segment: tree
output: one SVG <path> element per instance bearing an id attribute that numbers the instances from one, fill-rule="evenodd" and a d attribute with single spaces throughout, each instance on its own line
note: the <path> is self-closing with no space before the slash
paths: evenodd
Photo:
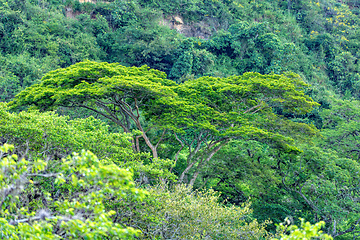
<path id="1" fill-rule="evenodd" d="M 311 110 L 317 104 L 304 94 L 300 89 L 306 86 L 297 75 L 289 73 L 288 75 L 263 75 L 256 73 L 247 73 L 242 76 L 236 76 L 225 78 L 204 77 L 188 81 L 183 84 L 178 85 L 176 92 L 188 101 L 188 109 L 174 109 L 172 119 L 162 117 L 161 121 L 171 122 L 177 126 L 173 129 L 175 137 L 181 146 L 180 151 L 185 147 L 188 149 L 187 166 L 182 173 L 179 180 L 183 181 L 186 173 L 193 167 L 197 168 L 189 183 L 193 184 L 202 168 L 223 146 L 233 139 L 257 140 L 266 142 L 279 149 L 289 152 L 300 150 L 292 145 L 293 138 L 298 138 L 299 132 L 309 136 L 315 135 L 316 131 L 309 125 L 292 122 L 277 115 L 272 112 L 272 108 L 281 108 L 285 111 L 301 114 Z M 185 113 L 187 117 L 181 117 Z"/>
<path id="2" fill-rule="evenodd" d="M 20 93 L 15 101 L 17 106 L 30 104 L 34 104 L 42 110 L 49 109 L 54 109 L 59 106 L 74 108 L 86 108 L 116 123 L 123 129 L 125 133 L 130 133 L 134 129 L 140 130 L 142 135 L 153 154 L 154 158 L 159 157 L 156 150 L 158 145 L 153 145 L 147 135 L 140 118 L 142 108 L 157 98 L 168 98 L 175 95 L 169 86 L 176 85 L 172 81 L 165 79 L 165 74 L 159 71 L 153 70 L 149 71 L 147 67 L 137 68 L 135 67 L 129 68 L 116 64 L 98 63 L 87 61 L 72 66 L 68 68 L 55 70 L 49 73 L 42 79 L 41 83 L 34 85 Z M 133 149 L 139 151 L 139 143 L 133 139 Z"/>
<path id="3" fill-rule="evenodd" d="M 26 156 L 20 157 L 10 152 L 14 150 L 13 145 L 6 144 L 0 147 L 0 197 L 0 237 L 9 239 L 140 239 L 158 238 L 189 239 L 201 239 L 205 237 L 213 239 L 257 239 L 269 236 L 264 227 L 271 222 L 260 224 L 255 220 L 250 219 L 251 211 L 248 203 L 242 207 L 232 206 L 225 207 L 218 200 L 219 195 L 213 191 L 203 191 L 193 192 L 190 188 L 183 185 L 177 185 L 173 190 L 163 186 L 148 187 L 148 191 L 136 188 L 129 170 L 121 169 L 113 164 L 101 161 L 93 153 L 83 150 L 80 155 L 75 153 L 59 162 L 56 168 L 49 166 L 46 161 L 38 159 L 34 161 Z M 43 200 L 37 199 L 39 194 Z"/>
<path id="4" fill-rule="evenodd" d="M 191 187 L 182 184 L 169 187 L 163 185 L 147 188 L 150 197 L 143 202 L 135 202 L 129 205 L 129 211 L 119 212 L 119 218 L 125 219 L 128 226 L 139 226 L 145 239 L 224 239 L 266 239 L 271 235 L 264 229 L 272 223 L 266 219 L 262 224 L 252 217 L 252 212 L 249 201 L 240 206 L 229 205 L 225 206 L 219 199 L 219 193 L 212 190 L 193 191 Z"/>
<path id="5" fill-rule="evenodd" d="M 187 238 L 196 232 L 195 239 L 200 239 L 203 234 L 217 238 L 249 236 L 253 237 L 266 235 L 265 226 L 250 218 L 251 210 L 248 205 L 240 207 L 225 207 L 218 201 L 219 195 L 212 191 L 193 192 L 191 188 L 180 185 L 170 189 L 164 185 L 147 187 L 148 194 L 146 198 L 141 197 L 143 191 L 135 189 L 132 181 L 121 187 L 112 185 L 112 181 L 122 181 L 124 173 L 128 178 L 131 174 L 140 185 L 145 182 L 143 178 L 152 179 L 160 178 L 175 179 L 168 170 L 173 162 L 159 159 L 148 160 L 148 154 L 133 154 L 128 134 L 110 133 L 102 122 L 93 118 L 68 120 L 67 117 L 57 115 L 51 112 L 41 113 L 37 111 L 10 113 L 6 110 L 5 104 L 0 104 L 0 139 L 9 143 L 15 143 L 17 147 L 5 146 L 12 153 L 4 153 L 0 160 L 0 202 L 4 198 L 3 208 L 0 208 L 0 238 L 11 238 L 15 235 L 21 238 L 35 238 L 36 234 L 45 239 L 71 238 L 82 239 L 98 239 L 106 237 L 116 239 L 130 238 L 136 233 L 138 238 L 145 239 L 152 237 L 171 236 L 175 238 Z M 99 160 L 91 152 L 78 150 L 82 148 L 89 148 L 100 155 Z M 65 156 L 75 150 L 82 152 L 69 157 Z M 196 228 L 192 228 L 200 219 L 202 223 Z M 90 210 L 84 211 L 84 203 Z M 98 212 L 90 211 L 95 206 Z M 132 170 L 119 169 L 119 166 L 125 168 Z M 141 229 L 141 233 L 133 229 Z M 131 227 L 126 230 L 124 226 Z"/>
<path id="6" fill-rule="evenodd" d="M 25 111 L 18 113 L 10 113 L 4 103 L 0 103 L 0 139 L 1 143 L 7 143 L 16 146 L 13 153 L 22 156 L 27 154 L 29 158 L 36 159 L 36 158 L 47 159 L 48 166 L 56 166 L 61 159 L 66 157 L 73 152 L 81 152 L 82 149 L 87 149 L 97 155 L 100 160 L 107 161 L 111 161 L 123 168 L 130 168 L 134 170 L 134 177 L 136 181 L 156 182 L 159 177 L 166 178 L 169 180 L 176 178 L 173 174 L 169 172 L 173 162 L 169 160 L 158 159 L 151 161 L 148 153 L 133 153 L 130 140 L 132 135 L 127 134 L 110 132 L 109 127 L 101 121 L 91 117 L 83 119 L 75 119 L 71 120 L 66 116 L 59 116 L 53 112 Z"/>
<path id="7" fill-rule="evenodd" d="M 359 105 L 359 101 L 355 101 L 343 100 L 332 99 L 331 109 L 327 109 L 322 111 L 321 115 L 323 119 L 324 124 L 323 125 L 322 134 L 325 138 L 319 143 L 325 148 L 336 150 L 337 152 L 342 153 L 344 157 L 350 158 L 359 161 L 360 159 L 360 146 L 359 135 L 360 127 L 359 122 L 360 118 Z"/>
<path id="8" fill-rule="evenodd" d="M 270 218 L 272 222 L 276 224 L 281 222 L 288 216 L 297 216 L 297 212 L 293 209 L 301 210 L 301 206 L 283 187 L 281 183 L 281 177 L 276 169 L 277 163 L 277 158 L 276 149 L 271 148 L 269 145 L 257 141 L 239 140 L 232 140 L 215 155 L 210 163 L 204 166 L 203 170 L 199 175 L 198 179 L 194 186 L 196 188 L 210 188 L 221 193 L 221 198 L 227 202 L 238 206 L 250 198 L 252 203 L 253 213 L 253 217 L 260 221 L 264 221 Z"/>
<path id="9" fill-rule="evenodd" d="M 336 152 L 316 147 L 306 146 L 303 147 L 304 152 L 298 156 L 287 154 L 282 154 L 281 158 L 277 159 L 279 166 L 278 171 L 282 178 L 283 186 L 289 194 L 303 205 L 303 215 L 307 212 L 311 215 L 316 222 L 320 220 L 326 222 L 326 232 L 333 237 L 346 236 L 357 232 L 360 220 L 359 191 L 359 178 L 358 173 L 360 169 L 359 163 L 351 159 L 339 157 Z"/>
<path id="10" fill-rule="evenodd" d="M 166 79 L 166 75 L 160 71 L 149 69 L 145 66 L 140 68 L 133 67 L 129 68 L 116 64 L 98 63 L 88 61 L 48 73 L 39 83 L 32 86 L 19 93 L 11 104 L 14 107 L 26 105 L 33 105 L 42 110 L 53 109 L 60 106 L 74 108 L 85 108 L 105 117 L 119 125 L 126 133 L 130 133 L 133 129 L 139 130 L 142 134 L 132 139 L 134 151 L 140 152 L 140 146 L 139 137 L 143 138 L 146 144 L 150 149 L 155 159 L 159 157 L 158 150 L 159 144 L 166 138 L 178 142 L 179 147 L 175 157 L 175 162 L 184 147 L 188 147 L 187 165 L 180 177 L 180 181 L 184 181 L 185 176 L 192 167 L 198 168 L 189 183 L 193 184 L 202 168 L 222 146 L 227 144 L 231 139 L 256 139 L 267 142 L 285 151 L 299 151 L 293 144 L 293 138 L 284 135 L 294 132 L 294 138 L 298 134 L 295 130 L 310 136 L 315 134 L 314 128 L 305 124 L 292 122 L 273 113 L 272 108 L 278 108 L 286 112 L 301 114 L 308 112 L 317 104 L 301 90 L 307 86 L 298 75 L 291 73 L 283 75 L 264 75 L 252 73 L 226 78 L 205 77 L 188 81 L 180 85 Z M 147 133 L 152 128 L 157 129 L 160 133 L 151 139 Z"/>
<path id="11" fill-rule="evenodd" d="M 359 176 L 360 166 L 358 162 L 358 101 L 342 101 L 338 100 L 332 102 L 332 109 L 323 110 L 321 114 L 324 120 L 324 126 L 318 139 L 297 141 L 301 153 L 286 153 L 267 144 L 256 141 L 231 141 L 227 146 L 223 147 L 208 165 L 203 170 L 195 187 L 211 187 L 222 193 L 223 198 L 235 204 L 239 204 L 251 196 L 253 202 L 254 215 L 258 220 L 270 218 L 275 222 L 281 222 L 286 216 L 299 217 L 305 217 L 309 220 L 325 222 L 324 232 L 335 238 L 348 239 L 352 234 L 356 235 L 359 227 L 360 212 L 359 203 Z"/>
<path id="12" fill-rule="evenodd" d="M 105 237 L 111 239 L 134 239 L 141 231 L 113 222 L 111 217 L 116 211 L 106 209 L 105 203 L 113 198 L 127 198 L 131 196 L 140 200 L 144 198 L 146 191 L 135 188 L 131 173 L 127 170 L 121 169 L 114 164 L 102 163 L 92 152 L 84 151 L 79 154 L 74 153 L 72 157 L 59 161 L 56 168 L 48 169 L 46 161 L 37 159 L 26 159 L 26 156 L 20 157 L 10 152 L 15 149 L 13 145 L 6 144 L 0 147 L 0 200 L 0 238 L 9 239 L 101 239 Z M 36 197 L 31 197 L 32 193 L 43 195 L 43 200 L 38 202 Z M 43 188 L 47 185 L 53 187 Z"/>
<path id="13" fill-rule="evenodd" d="M 321 229 L 325 224 L 326 223 L 322 221 L 317 223 L 313 225 L 308 222 L 305 222 L 304 219 L 299 219 L 301 220 L 301 224 L 300 228 L 295 225 L 286 225 L 282 224 L 278 225 L 278 231 L 282 232 L 280 240 L 286 240 L 307 239 L 312 239 L 316 238 L 317 239 L 330 240 L 334 239 L 332 237 L 322 232 Z M 287 232 L 288 230 L 289 234 L 284 234 L 284 232 Z M 272 240 L 278 240 L 277 238 L 273 238 Z"/>

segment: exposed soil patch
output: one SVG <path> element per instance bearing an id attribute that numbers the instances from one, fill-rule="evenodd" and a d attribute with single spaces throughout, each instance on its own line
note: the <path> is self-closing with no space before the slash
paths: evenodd
<path id="1" fill-rule="evenodd" d="M 180 33 L 183 34 L 187 37 L 196 37 L 204 39 L 206 39 L 210 38 L 213 34 L 215 32 L 220 28 L 220 25 L 215 19 L 211 18 L 207 18 L 204 20 L 199 22 L 193 23 L 194 22 L 188 23 L 186 23 L 180 15 L 176 15 L 165 18 L 164 18 L 160 20 L 160 24 L 176 30 Z"/>

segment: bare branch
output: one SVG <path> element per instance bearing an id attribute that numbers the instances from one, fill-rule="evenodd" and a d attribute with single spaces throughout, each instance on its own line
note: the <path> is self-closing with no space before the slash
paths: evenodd
<path id="1" fill-rule="evenodd" d="M 353 225 L 346 230 L 338 233 L 333 233 L 332 235 L 334 238 L 338 236 L 343 235 L 347 233 L 351 232 L 355 230 L 356 226 L 358 226 L 360 222 L 360 217 Z"/>
<path id="2" fill-rule="evenodd" d="M 80 107 L 88 109 L 95 112 L 96 113 L 102 115 L 104 117 L 109 119 L 113 121 L 124 129 L 125 132 L 128 132 L 127 128 L 119 121 L 117 120 L 119 119 L 114 118 L 111 116 L 105 114 L 100 111 L 97 110 L 93 108 L 83 104 L 76 104 L 72 103 L 75 105 L 71 106 L 63 106 L 66 107 Z"/>
<path id="3" fill-rule="evenodd" d="M 186 167 L 186 168 L 182 173 L 180 177 L 178 182 L 181 183 L 183 182 L 185 175 L 193 166 L 196 162 L 195 160 L 194 162 L 193 162 Z"/>
<path id="4" fill-rule="evenodd" d="M 26 176 L 33 177 L 39 176 L 40 177 L 56 177 L 60 174 L 58 173 L 50 173 L 48 174 L 26 174 Z"/>
<path id="5" fill-rule="evenodd" d="M 210 148 L 214 147 L 215 145 L 223 141 L 229 142 L 228 141 L 231 139 L 229 138 L 222 138 L 210 144 L 209 147 Z"/>
<path id="6" fill-rule="evenodd" d="M 139 108 L 137 103 L 137 99 L 135 98 L 134 97 L 135 103 L 135 105 L 137 113 L 137 119 L 141 118 L 140 117 Z"/>
<path id="7" fill-rule="evenodd" d="M 156 150 L 158 146 L 162 140 L 167 130 L 165 128 L 159 140 L 155 146 Z"/>
<path id="8" fill-rule="evenodd" d="M 248 113 L 253 110 L 261 106 L 262 104 L 263 103 L 259 103 L 258 105 L 252 107 L 244 112 L 243 111 L 244 114 Z"/>
<path id="9" fill-rule="evenodd" d="M 202 167 L 202 164 L 205 163 L 209 162 L 214 155 L 225 145 L 226 145 L 229 140 L 228 138 L 228 140 L 222 143 L 212 150 L 209 154 L 205 160 L 204 162 L 203 160 L 199 163 L 198 168 L 199 169 L 203 168 Z M 193 177 L 190 182 L 189 185 L 193 186 L 194 183 L 199 173 L 199 170 L 197 170 L 193 176 Z"/>
<path id="10" fill-rule="evenodd" d="M 172 172 L 173 168 L 176 164 L 178 160 L 179 155 L 181 151 L 184 147 L 184 143 L 180 140 L 176 133 L 174 133 L 175 137 L 177 140 L 181 145 L 181 147 L 177 152 L 175 156 L 175 162 L 173 167 L 171 167 L 170 172 Z"/>
<path id="11" fill-rule="evenodd" d="M 304 185 L 299 188 L 301 189 L 297 190 L 293 190 L 297 193 L 302 197 L 315 212 L 320 212 L 320 211 L 315 205 L 312 201 L 311 201 L 301 192 L 303 187 L 307 184 L 305 182 Z"/>

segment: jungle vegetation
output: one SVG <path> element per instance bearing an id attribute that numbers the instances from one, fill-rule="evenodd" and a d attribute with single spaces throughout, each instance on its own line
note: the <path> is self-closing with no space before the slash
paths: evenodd
<path id="1" fill-rule="evenodd" d="M 17 239 L 298 239 L 357 239 L 360 234 L 360 101 L 360 3 L 356 0 L 122 0 L 80 2 L 76 0 L 0 0 L 0 238 Z"/>

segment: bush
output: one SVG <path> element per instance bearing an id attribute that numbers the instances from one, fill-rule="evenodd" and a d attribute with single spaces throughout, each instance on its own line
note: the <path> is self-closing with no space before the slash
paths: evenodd
<path id="1" fill-rule="evenodd" d="M 265 229 L 266 225 L 271 222 L 266 221 L 261 225 L 255 220 L 251 219 L 251 211 L 249 202 L 240 207 L 231 206 L 229 207 L 224 206 L 219 200 L 219 194 L 211 190 L 207 191 L 194 191 L 184 185 L 177 185 L 172 188 L 167 187 L 163 185 L 159 186 L 148 188 L 149 196 L 144 203 L 138 203 L 134 202 L 128 205 L 126 210 L 124 203 L 117 205 L 117 209 L 121 208 L 123 210 L 118 212 L 118 217 L 128 225 L 142 230 L 142 238 L 149 239 L 235 239 L 259 239 L 269 236 Z"/>
<path id="2" fill-rule="evenodd" d="M 128 170 L 122 169 L 113 164 L 103 164 L 92 152 L 82 151 L 80 155 L 75 153 L 70 157 L 59 162 L 56 171 L 49 169 L 46 160 L 19 158 L 16 154 L 10 155 L 15 146 L 5 144 L 0 149 L 0 194 L 1 198 L 0 207 L 0 238 L 5 239 L 101 239 L 133 239 L 140 231 L 113 222 L 111 217 L 116 212 L 106 210 L 104 203 L 107 199 L 132 197 L 140 200 L 145 196 L 146 191 L 136 189 L 131 174 Z"/>

